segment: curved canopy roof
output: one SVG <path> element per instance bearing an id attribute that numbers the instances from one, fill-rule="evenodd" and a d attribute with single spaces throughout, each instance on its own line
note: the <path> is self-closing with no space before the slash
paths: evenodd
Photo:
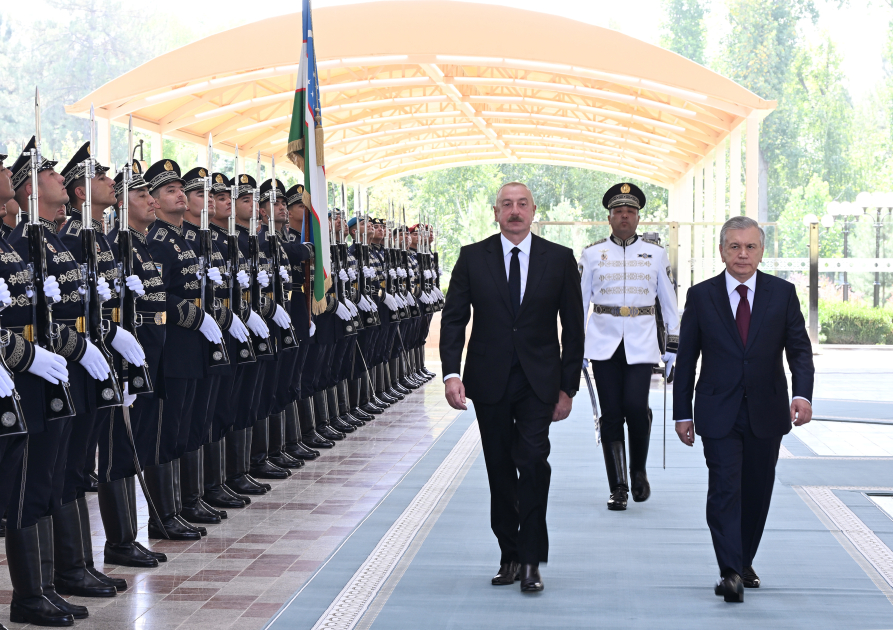
<path id="1" fill-rule="evenodd" d="M 750 116 L 762 118 L 776 107 L 732 81 L 678 55 L 615 31 L 545 14 L 497 6 L 433 0 L 415 0 L 332 6 L 313 11 L 321 91 L 327 178 L 352 183 L 368 183 L 444 167 L 484 163 L 526 162 L 568 165 L 618 173 L 670 187 Z M 248 24 L 203 39 L 160 56 L 106 84 L 66 110 L 83 116 L 94 102 L 97 115 L 122 125 L 132 113 L 135 127 L 204 145 L 212 133 L 216 149 L 231 153 L 237 143 L 243 156 L 259 151 L 283 165 L 301 44 L 301 14 L 296 13 Z"/>

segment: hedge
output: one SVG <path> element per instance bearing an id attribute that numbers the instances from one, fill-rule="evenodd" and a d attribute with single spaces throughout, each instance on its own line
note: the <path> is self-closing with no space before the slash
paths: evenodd
<path id="1" fill-rule="evenodd" d="M 841 301 L 819 300 L 819 339 L 821 343 L 834 344 L 861 344 L 874 345 L 893 344 L 893 311 Z"/>

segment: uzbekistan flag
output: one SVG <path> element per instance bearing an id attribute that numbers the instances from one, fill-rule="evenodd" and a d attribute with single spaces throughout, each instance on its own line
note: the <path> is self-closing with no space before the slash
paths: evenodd
<path id="1" fill-rule="evenodd" d="M 325 294 L 331 283 L 330 245 L 327 212 L 327 192 L 324 167 L 323 138 L 317 69 L 313 38 L 310 0 L 303 0 L 302 12 L 303 30 L 303 40 L 287 150 L 289 159 L 304 173 L 304 203 L 309 212 L 309 224 L 305 219 L 302 240 L 314 243 L 315 255 L 314 287 L 311 303 L 311 313 L 318 314 L 325 310 Z"/>

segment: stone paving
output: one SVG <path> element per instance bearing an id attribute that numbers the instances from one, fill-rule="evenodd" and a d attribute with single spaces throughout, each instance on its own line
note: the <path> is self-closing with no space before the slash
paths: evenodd
<path id="1" fill-rule="evenodd" d="M 254 498 L 246 509 L 230 511 L 221 525 L 208 526 L 208 535 L 199 542 L 151 541 L 152 549 L 166 553 L 169 561 L 152 570 L 102 565 L 102 549 L 105 541 L 95 494 L 88 495 L 96 565 L 110 575 L 126 578 L 130 587 L 113 599 L 71 598 L 72 602 L 90 607 L 90 618 L 74 623 L 81 630 L 143 629 L 147 630 L 260 629 L 422 456 L 458 414 L 445 403 L 441 379 L 435 379 L 297 472 L 287 481 L 272 481 L 273 492 Z M 13 594 L 7 571 L 0 571 L 0 621 L 10 628 L 32 627 L 8 622 L 8 604 Z M 140 541 L 147 543 L 147 510 L 140 494 Z M 439 365 L 431 363 L 430 368 L 439 372 Z"/>

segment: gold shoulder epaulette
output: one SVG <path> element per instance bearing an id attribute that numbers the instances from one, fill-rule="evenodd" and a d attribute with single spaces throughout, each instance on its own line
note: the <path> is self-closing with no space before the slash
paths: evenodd
<path id="1" fill-rule="evenodd" d="M 605 238 L 598 241 L 592 243 L 584 248 L 584 249 L 588 249 L 588 248 L 605 242 L 609 239 Z"/>
<path id="2" fill-rule="evenodd" d="M 643 237 L 642 236 L 642 240 L 653 245 L 655 245 L 659 247 L 664 247 L 656 240 L 651 239 Z"/>

